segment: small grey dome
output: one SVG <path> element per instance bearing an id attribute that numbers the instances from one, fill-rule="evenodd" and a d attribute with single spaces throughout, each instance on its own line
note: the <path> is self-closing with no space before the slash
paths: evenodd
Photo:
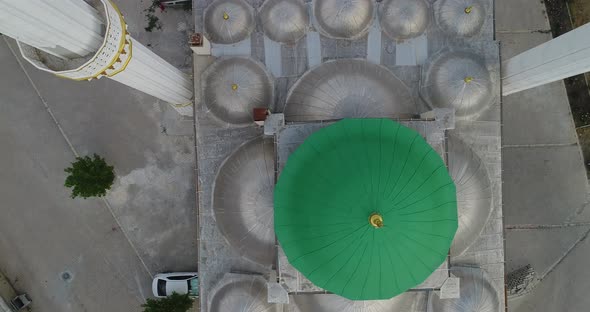
<path id="1" fill-rule="evenodd" d="M 422 89 L 430 106 L 442 108 L 454 108 L 457 117 L 466 117 L 475 115 L 486 109 L 491 103 L 492 97 L 492 85 L 490 73 L 486 67 L 484 60 L 474 53 L 463 51 L 455 51 L 453 52 L 448 52 L 435 58 L 431 63 L 423 78 L 424 83 Z"/>
<path id="2" fill-rule="evenodd" d="M 460 298 L 456 299 L 447 299 L 441 300 L 436 292 L 431 292 L 429 311 L 446 312 L 494 312 L 500 310 L 500 302 L 498 293 L 483 270 L 478 268 L 466 267 L 452 267 L 450 273 L 460 278 Z"/>
<path id="3" fill-rule="evenodd" d="M 260 17 L 263 29 L 266 35 L 271 39 L 278 42 L 288 43 L 292 43 L 298 40 L 304 36 L 309 25 L 309 16 L 305 4 L 300 0 L 266 0 L 260 11 Z"/>
<path id="4" fill-rule="evenodd" d="M 329 37 L 344 39 L 350 39 L 358 37 L 366 33 L 373 19 L 374 5 L 373 0 L 313 0 L 313 10 L 320 32 Z"/>
<path id="5" fill-rule="evenodd" d="M 420 311 L 425 310 L 427 300 L 427 296 L 425 292 L 405 292 L 391 299 L 385 300 L 355 301 L 351 300 L 332 294 L 315 294 L 293 295 L 293 300 L 298 312 L 306 312 L 310 311 L 317 312 L 377 312 L 406 311 Z"/>
<path id="6" fill-rule="evenodd" d="M 452 35 L 466 37 L 475 36 L 480 30 L 485 20 L 486 14 L 485 4 L 480 0 L 439 0 L 434 3 L 435 18 L 439 26 L 446 32 Z"/>
<path id="7" fill-rule="evenodd" d="M 479 157 L 471 148 L 462 141 L 453 135 L 449 135 L 447 143 L 448 149 L 448 158 L 449 172 L 456 186 L 458 215 L 458 228 L 451 247 L 451 255 L 455 257 L 461 255 L 479 237 L 490 216 L 492 205 L 492 198 L 491 185 L 485 165 Z"/>
<path id="8" fill-rule="evenodd" d="M 416 107 L 412 96 L 405 84 L 386 68 L 363 60 L 353 59 L 346 59 L 327 62 L 305 73 L 290 90 L 286 100 L 285 117 L 287 121 L 302 121 L 325 120 L 345 118 L 394 117 L 403 114 L 416 114 Z"/>
<path id="9" fill-rule="evenodd" d="M 255 27 L 253 9 L 248 3 L 243 0 L 216 0 L 207 7 L 204 14 L 204 22 L 205 34 L 210 41 L 214 43 L 225 44 L 232 44 L 246 39 Z"/>
<path id="10" fill-rule="evenodd" d="M 214 312 L 231 312 L 235 311 L 244 312 L 278 312 L 283 311 L 282 305 L 269 303 L 267 297 L 267 286 L 265 280 L 260 277 L 252 276 L 231 276 L 223 278 L 212 290 L 209 296 L 209 311 Z"/>
<path id="11" fill-rule="evenodd" d="M 392 39 L 406 39 L 415 37 L 421 35 L 425 30 L 429 23 L 429 13 L 427 3 L 423 0 L 385 0 L 381 5 L 379 15 L 381 27 L 385 34 Z"/>
<path id="12" fill-rule="evenodd" d="M 216 222 L 221 231 L 232 247 L 244 257 L 265 266 L 271 266 L 274 262 L 275 253 L 274 249 L 275 240 L 273 216 L 274 162 L 275 157 L 273 140 L 257 138 L 241 146 L 225 160 L 216 177 L 213 193 L 213 206 Z"/>
<path id="13" fill-rule="evenodd" d="M 242 125 L 248 124 L 253 122 L 253 109 L 269 107 L 273 100 L 274 89 L 272 80 L 270 76 L 265 70 L 264 66 L 249 58 L 237 57 L 223 58 L 209 66 L 203 75 L 203 98 L 206 106 L 216 117 L 231 124 Z"/>

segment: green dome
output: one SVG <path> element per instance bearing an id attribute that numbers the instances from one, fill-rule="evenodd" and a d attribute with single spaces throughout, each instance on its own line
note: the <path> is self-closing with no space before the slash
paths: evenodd
<path id="1" fill-rule="evenodd" d="M 352 300 L 371 300 L 391 298 L 421 283 L 445 261 L 458 224 L 455 186 L 442 159 L 417 132 L 388 119 L 346 119 L 324 128 L 311 135 L 290 157 L 276 185 L 274 198 L 276 235 L 290 263 L 318 287 Z"/>

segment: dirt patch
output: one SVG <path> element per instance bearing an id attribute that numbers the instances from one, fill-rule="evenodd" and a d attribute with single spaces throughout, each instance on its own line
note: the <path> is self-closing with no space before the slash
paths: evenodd
<path id="1" fill-rule="evenodd" d="M 590 73 L 586 73 L 576 78 L 580 81 L 576 81 L 576 89 L 572 91 L 574 97 L 581 96 L 584 103 L 579 103 L 585 107 L 572 107 L 572 111 L 574 118 L 577 127 L 585 126 L 590 124 L 590 115 L 587 110 L 590 105 L 590 101 L 587 97 L 585 93 L 590 93 L 588 89 L 588 82 L 590 82 Z M 574 28 L 590 23 L 590 0 L 568 0 L 567 5 L 569 12 L 570 23 L 573 29 Z"/>
<path id="2" fill-rule="evenodd" d="M 569 0 L 568 3 L 571 15 L 571 19 L 574 27 L 578 27 L 587 23 L 590 22 L 590 0 Z"/>
<path id="3" fill-rule="evenodd" d="M 540 0 L 545 3 L 546 11 L 550 23 L 551 31 L 554 38 L 569 31 L 572 29 L 572 25 L 568 8 L 568 0 Z"/>
<path id="4" fill-rule="evenodd" d="M 569 0 L 568 3 L 572 22 L 574 27 L 578 27 L 588 23 L 590 23 L 590 0 Z M 590 82 L 590 73 L 586 73 L 585 76 L 587 84 Z"/>
<path id="5" fill-rule="evenodd" d="M 585 162 L 587 173 L 590 177 L 590 127 L 584 127 L 590 124 L 590 113 L 587 111 L 590 106 L 590 101 L 586 100 L 577 104 L 585 107 L 572 106 L 572 112 L 576 126 L 579 127 L 576 131 L 578 135 L 579 142 L 582 148 L 583 157 Z M 571 19 L 571 23 L 574 28 L 590 23 L 590 0 L 569 0 L 568 3 Z M 586 73 L 586 74 L 578 76 L 577 80 L 585 80 L 577 82 L 578 89 L 573 92 L 579 94 L 584 98 L 586 97 L 584 93 L 588 93 L 588 83 L 590 80 L 590 73 Z"/>
<path id="6" fill-rule="evenodd" d="M 578 75 L 564 80 L 573 117 L 576 128 L 588 125 L 590 125 L 590 92 L 584 75 Z"/>
<path id="7" fill-rule="evenodd" d="M 544 0 L 551 28 L 552 34 L 554 38 L 572 30 L 576 24 L 584 24 L 590 20 L 590 0 Z M 576 127 L 581 127 L 590 124 L 590 91 L 588 87 L 586 75 L 580 74 L 564 80 L 574 120 Z"/>
<path id="8" fill-rule="evenodd" d="M 582 147 L 582 151 L 586 169 L 587 170 L 587 174 L 590 176 L 590 142 L 590 127 L 585 127 L 583 128 L 579 128 L 576 130 L 579 140 L 579 142 Z"/>
<path id="9" fill-rule="evenodd" d="M 588 86 L 590 75 L 587 73 L 568 78 L 564 80 L 569 102 L 577 132 L 580 144 L 584 157 L 587 172 L 590 177 L 590 127 L 585 127 L 590 125 L 590 90 Z M 579 26 L 590 22 L 590 0 L 544 0 L 550 24 L 553 37 L 557 37 Z"/>

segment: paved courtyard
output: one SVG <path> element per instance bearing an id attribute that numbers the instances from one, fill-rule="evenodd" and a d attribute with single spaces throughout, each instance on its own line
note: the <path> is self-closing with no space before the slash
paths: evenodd
<path id="1" fill-rule="evenodd" d="M 15 42 L 9 38 L 0 37 L 0 63 L 3 67 L 0 79 L 0 195 L 0 268 L 19 291 L 27 292 L 34 301 L 38 311 L 139 311 L 141 303 L 151 295 L 151 275 L 163 271 L 192 271 L 197 269 L 197 224 L 195 207 L 194 170 L 195 164 L 192 121 L 181 117 L 165 103 L 108 79 L 89 82 L 75 82 L 61 79 L 35 69 L 20 58 Z M 147 33 L 144 9 L 148 1 L 119 0 L 119 5 L 125 16 L 133 36 L 179 68 L 190 70 L 191 55 L 186 45 L 187 29 L 191 28 L 191 12 L 180 9 L 165 13 L 162 18 L 163 30 Z M 115 185 L 104 201 L 99 199 L 70 199 L 68 190 L 63 187 L 65 176 L 63 170 L 74 159 L 75 153 L 82 155 L 97 153 L 114 165 L 117 175 Z M 62 280 L 62 272 L 69 272 L 71 279 Z"/>
<path id="2" fill-rule="evenodd" d="M 509 311 L 521 312 L 586 311 L 590 301 L 585 291 L 590 285 L 590 279 L 584 268 L 590 255 L 590 244 L 585 238 L 590 230 L 589 226 L 571 226 L 590 221 L 588 207 L 588 183 L 563 82 L 559 81 L 503 98 L 503 143 L 504 211 L 506 231 L 506 266 L 507 272 L 530 263 L 542 280 L 531 293 L 520 299 L 509 302 Z M 496 38 L 502 42 L 502 56 L 506 59 L 532 47 L 551 39 L 551 35 L 544 3 L 536 0 L 496 0 Z"/>

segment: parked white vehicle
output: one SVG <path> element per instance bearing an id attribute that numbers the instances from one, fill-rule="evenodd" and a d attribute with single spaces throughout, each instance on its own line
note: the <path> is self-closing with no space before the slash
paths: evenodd
<path id="1" fill-rule="evenodd" d="M 158 298 L 166 297 L 175 292 L 182 295 L 187 294 L 191 297 L 199 297 L 199 286 L 198 273 L 194 272 L 179 272 L 177 273 L 162 273 L 155 276 L 152 283 L 152 291 L 154 296 Z"/>

